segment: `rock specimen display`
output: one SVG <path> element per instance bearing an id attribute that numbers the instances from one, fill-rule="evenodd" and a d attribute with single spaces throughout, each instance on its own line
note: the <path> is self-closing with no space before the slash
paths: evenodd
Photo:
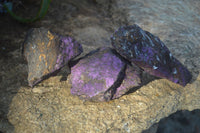
<path id="1" fill-rule="evenodd" d="M 174 82 L 184 86 L 191 80 L 191 73 L 175 58 L 174 58 L 168 49 L 159 38 L 146 31 L 142 30 L 138 25 L 134 25 L 130 26 L 125 26 L 118 29 L 111 38 L 112 44 L 116 50 L 107 47 L 103 47 L 93 51 L 84 57 L 79 59 L 79 62 L 72 67 L 71 74 L 71 81 L 72 85 L 71 92 L 73 95 L 77 95 L 81 98 L 93 101 L 107 101 L 118 98 L 123 95 L 131 89 L 141 84 L 141 68 L 148 73 L 158 77 L 166 78 Z M 28 81 L 30 86 L 32 87 L 44 79 L 55 73 L 63 67 L 73 58 L 79 55 L 83 51 L 82 46 L 70 37 L 65 37 L 55 34 L 44 28 L 36 28 L 29 31 L 23 45 L 23 52 L 28 64 Z M 132 66 L 129 61 L 133 62 Z M 134 66 L 135 63 L 138 67 Z"/>
<path id="2" fill-rule="evenodd" d="M 170 133 L 182 132 L 195 133 L 199 132 L 200 126 L 200 120 L 196 121 L 199 117 L 200 113 L 194 113 L 193 110 L 200 110 L 200 39 L 200 0 L 152 0 L 119 0 L 115 1 L 101 0 L 95 1 L 87 0 L 83 1 L 77 0 L 63 0 L 59 1 L 53 0 L 46 17 L 35 23 L 24 25 L 11 21 L 9 16 L 3 15 L 0 19 L 1 26 L 0 68 L 0 127 L 0 131 L 4 133 L 80 133 L 150 133 L 146 130 L 160 124 L 160 119 L 166 121 L 165 118 L 177 111 L 181 111 L 189 110 L 196 119 L 190 116 L 190 120 L 183 118 L 176 118 L 172 121 L 178 123 L 164 123 L 168 125 L 167 131 L 178 124 L 183 127 L 181 131 L 178 127 Z M 81 43 L 84 49 L 84 54 L 101 46 L 107 47 L 110 46 L 110 36 L 119 25 L 133 24 L 135 23 L 145 30 L 150 32 L 159 37 L 169 49 L 173 56 L 186 66 L 192 74 L 192 81 L 184 87 L 174 83 L 166 79 L 156 79 L 142 86 L 134 92 L 108 102 L 93 102 L 82 100 L 77 96 L 73 96 L 70 91 L 71 87 L 69 76 L 66 81 L 60 82 L 62 75 L 53 76 L 31 89 L 27 85 L 28 64 L 21 59 L 19 45 L 24 39 L 24 34 L 30 26 L 40 27 L 42 26 L 50 28 L 57 33 L 62 35 L 71 34 L 77 41 Z M 35 5 L 22 1 L 28 3 L 24 6 L 32 7 L 38 6 L 38 1 Z M 191 123 L 197 123 L 195 127 L 189 127 Z M 33 8 L 30 13 L 36 13 Z M 10 123 L 10 127 L 3 122 Z M 21 9 L 19 13 L 24 13 Z M 165 133 L 164 130 L 159 133 Z M 156 133 L 156 128 L 154 132 L 150 132 Z M 190 130 L 184 130 L 189 128 Z"/>
<path id="3" fill-rule="evenodd" d="M 141 83 L 140 78 L 140 69 L 135 67 L 131 67 L 126 60 L 122 59 L 122 57 L 116 53 L 116 51 L 110 48 L 101 48 L 89 54 L 84 58 L 79 60 L 79 61 L 76 65 L 71 68 L 71 83 L 72 85 L 71 92 L 73 95 L 77 95 L 82 98 L 87 99 L 94 101 L 109 101 L 109 100 L 117 98 L 124 94 L 132 88 L 137 86 Z"/>
<path id="4" fill-rule="evenodd" d="M 191 80 L 191 73 L 175 58 L 174 58 L 168 49 L 159 38 L 146 31 L 142 30 L 139 26 L 135 25 L 123 26 L 118 29 L 111 38 L 112 44 L 115 49 L 112 49 L 107 47 L 103 47 L 91 52 L 84 57 L 80 58 L 78 63 L 73 66 L 71 70 L 71 82 L 72 84 L 71 93 L 78 96 L 83 99 L 94 101 L 107 101 L 118 98 L 126 93 L 131 89 L 141 84 L 141 68 L 148 73 L 155 76 L 168 79 L 183 86 L 184 86 Z M 32 87 L 41 81 L 59 70 L 66 65 L 73 58 L 79 55 L 83 51 L 82 46 L 70 37 L 63 37 L 53 33 L 44 28 L 36 28 L 29 31 L 23 45 L 23 52 L 28 64 L 28 77 L 29 85 Z M 130 62 L 133 62 L 131 66 Z"/>
<path id="5" fill-rule="evenodd" d="M 190 81 L 192 77 L 189 71 L 174 57 L 172 55 L 168 49 L 160 39 L 147 31 L 142 30 L 138 25 L 134 24 L 135 25 L 127 26 L 123 26 L 118 29 L 113 35 L 111 38 L 112 44 L 118 53 L 144 70 L 145 71 L 152 75 L 163 78 L 167 78 L 167 79 L 184 86 Z"/>
<path id="6" fill-rule="evenodd" d="M 83 50 L 82 51 L 82 46 L 73 39 L 70 37 L 63 37 L 51 32 L 48 30 L 44 28 L 33 28 L 28 32 L 23 45 L 23 53 L 28 63 L 28 81 L 30 86 L 32 87 L 53 73 L 60 69 L 65 65 L 73 58 L 79 55 Z"/>

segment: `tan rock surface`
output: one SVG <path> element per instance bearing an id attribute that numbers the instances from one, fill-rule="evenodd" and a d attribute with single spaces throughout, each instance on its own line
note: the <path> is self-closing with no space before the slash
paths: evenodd
<path id="1" fill-rule="evenodd" d="M 188 85 L 184 88 L 167 80 L 163 79 L 156 80 L 142 87 L 136 91 L 128 95 L 125 95 L 118 99 L 108 102 L 95 103 L 81 100 L 77 97 L 72 96 L 70 93 L 70 85 L 69 81 L 59 83 L 59 76 L 49 79 L 32 90 L 25 87 L 20 88 L 17 94 L 13 99 L 10 105 L 10 110 L 8 116 L 9 121 L 14 125 L 16 132 L 54 132 L 58 133 L 63 132 L 79 132 L 83 133 L 90 132 L 130 132 L 139 133 L 148 128 L 155 123 L 159 122 L 160 119 L 169 115 L 177 111 L 177 110 L 186 109 L 192 110 L 200 108 L 200 104 L 199 100 L 200 94 L 200 75 L 198 78 L 192 85 Z M 44 91 L 44 90 L 48 85 L 48 90 Z"/>

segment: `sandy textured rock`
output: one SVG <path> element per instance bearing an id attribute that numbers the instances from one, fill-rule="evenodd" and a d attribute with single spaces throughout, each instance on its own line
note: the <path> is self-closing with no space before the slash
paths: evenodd
<path id="1" fill-rule="evenodd" d="M 108 102 L 94 103 L 96 102 L 84 102 L 77 97 L 71 96 L 70 91 L 71 85 L 67 82 L 56 83 L 58 82 L 60 77 L 53 77 L 47 80 L 51 80 L 51 86 L 48 92 L 42 93 L 34 93 L 32 90 L 22 87 L 12 101 L 10 107 L 10 111 L 8 115 L 9 120 L 15 127 L 16 132 L 132 132 L 139 133 L 148 128 L 155 123 L 157 123 L 160 119 L 169 115 L 177 111 L 177 110 L 186 109 L 192 110 L 200 108 L 199 99 L 200 94 L 199 93 L 200 75 L 197 80 L 192 84 L 188 85 L 184 88 L 165 79 L 156 80 L 139 89 L 133 93 L 125 95 L 118 99 Z M 42 84 L 41 87 L 47 86 L 50 81 L 46 81 L 46 84 Z M 39 87 L 38 87 L 38 89 L 44 89 Z"/>

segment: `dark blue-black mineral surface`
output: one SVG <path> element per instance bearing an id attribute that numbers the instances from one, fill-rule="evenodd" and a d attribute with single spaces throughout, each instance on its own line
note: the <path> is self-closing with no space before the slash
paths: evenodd
<path id="1" fill-rule="evenodd" d="M 128 60 L 132 62 L 145 71 L 150 74 L 158 77 L 165 78 L 181 85 L 184 86 L 190 81 L 192 77 L 189 71 L 173 56 L 169 50 L 160 39 L 147 31 L 145 31 L 138 26 L 139 25 L 134 24 L 134 25 L 120 27 L 113 35 L 111 38 L 112 45 L 119 54 Z"/>

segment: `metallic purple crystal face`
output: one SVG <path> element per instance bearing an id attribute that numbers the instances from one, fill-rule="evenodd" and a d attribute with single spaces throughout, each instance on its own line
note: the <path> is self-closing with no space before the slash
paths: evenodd
<path id="1" fill-rule="evenodd" d="M 127 26 L 121 27 L 115 32 L 111 38 L 112 44 L 118 53 L 127 59 L 146 71 L 147 72 L 155 76 L 159 77 L 166 78 L 174 82 L 184 86 L 190 81 L 192 76 L 191 75 L 189 71 L 175 58 L 172 55 L 168 49 L 160 39 L 152 34 L 148 32 L 143 30 L 137 25 L 130 25 L 132 26 Z"/>
<path id="2" fill-rule="evenodd" d="M 116 91 L 116 90 L 119 86 L 123 80 L 125 75 L 126 62 L 121 59 L 118 55 L 115 55 L 112 49 L 108 48 L 101 48 L 100 50 L 80 60 L 76 65 L 71 68 L 71 81 L 72 85 L 71 92 L 73 95 L 77 95 L 82 98 L 90 100 L 99 101 L 107 101 L 119 97 L 129 90 L 132 87 L 139 84 L 139 81 L 138 83 L 127 81 L 130 82 L 131 86 L 127 86 L 130 88 L 126 88 L 126 86 L 121 87 L 120 89 Z M 132 78 L 133 78 L 135 73 L 132 73 Z"/>
<path id="3" fill-rule="evenodd" d="M 61 37 L 56 34 L 55 34 L 44 28 L 35 28 L 30 30 L 27 34 L 27 36 L 23 45 L 23 53 L 28 63 L 28 81 L 30 86 L 32 87 L 50 76 L 65 65 L 67 65 L 68 61 L 77 56 L 82 52 L 82 46 L 70 37 Z"/>

